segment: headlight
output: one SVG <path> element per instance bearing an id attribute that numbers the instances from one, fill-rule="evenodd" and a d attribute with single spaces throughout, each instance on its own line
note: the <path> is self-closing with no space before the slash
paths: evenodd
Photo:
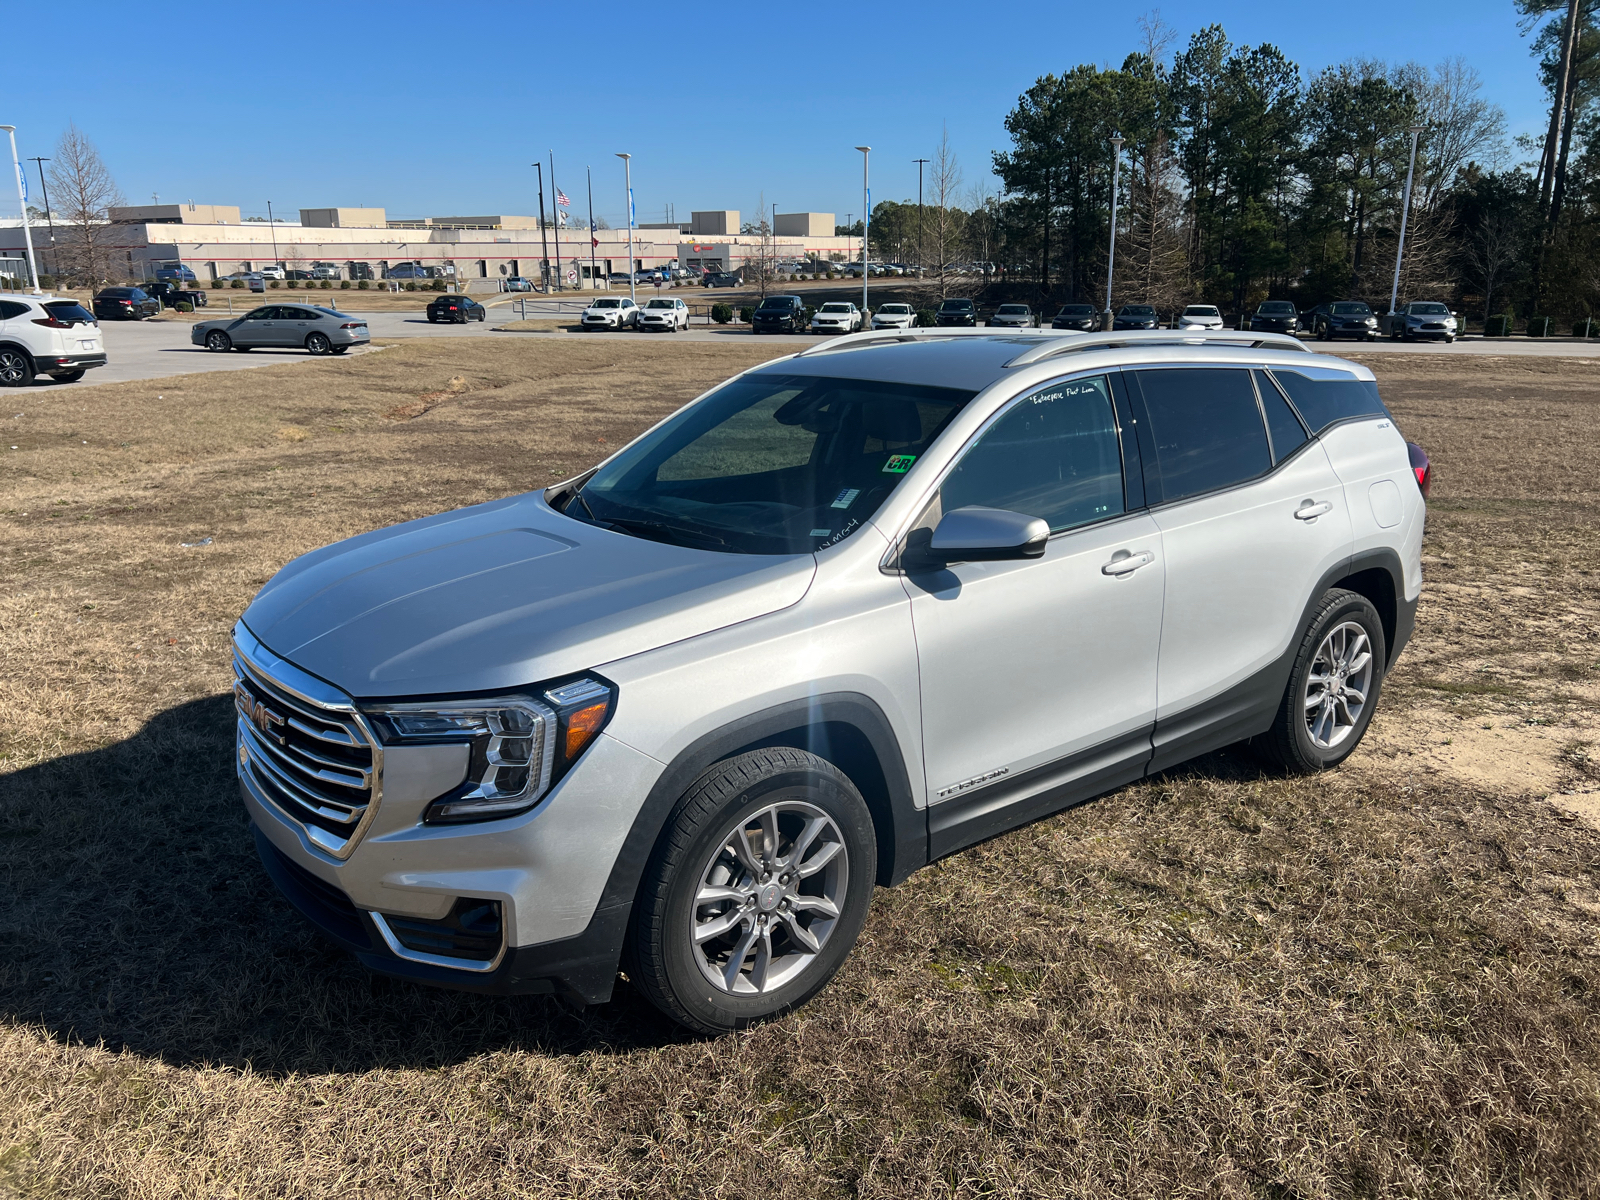
<path id="1" fill-rule="evenodd" d="M 1370 316 L 1366 318 L 1364 323 L 1368 326 L 1374 326 L 1378 323 L 1376 317 Z"/>
<path id="2" fill-rule="evenodd" d="M 531 808 L 578 758 L 604 726 L 614 707 L 615 688 L 588 677 L 544 690 L 539 697 L 523 695 L 474 700 L 410 703 L 368 709 L 385 741 L 419 744 L 469 744 L 471 748 L 467 778 L 456 788 L 431 802 L 423 818 L 428 823 L 448 823 L 489 819 L 513 815 Z"/>

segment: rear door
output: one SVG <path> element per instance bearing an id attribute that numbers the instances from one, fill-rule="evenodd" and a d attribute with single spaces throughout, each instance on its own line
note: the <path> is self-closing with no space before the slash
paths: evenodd
<path id="1" fill-rule="evenodd" d="M 1250 369 L 1227 367 L 1177 367 L 1130 372 L 1138 405 L 1146 490 L 1165 553 L 1165 582 L 1152 771 L 1262 731 L 1270 724 L 1288 677 L 1286 663 L 1322 577 L 1350 557 L 1352 524 L 1343 486 L 1325 454 L 1274 390 L 1263 404 Z"/>
<path id="2" fill-rule="evenodd" d="M 278 324 L 278 345 L 299 347 L 303 345 L 308 334 L 316 328 L 320 315 L 303 308 L 286 306 L 279 309 L 280 317 Z"/>

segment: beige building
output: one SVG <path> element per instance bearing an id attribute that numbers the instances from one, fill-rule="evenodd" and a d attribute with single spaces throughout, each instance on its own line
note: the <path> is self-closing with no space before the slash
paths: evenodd
<path id="1" fill-rule="evenodd" d="M 738 235 L 740 231 L 740 210 L 692 211 L 691 216 L 690 234 L 695 237 L 725 237 Z"/>
<path id="2" fill-rule="evenodd" d="M 114 207 L 108 210 L 111 224 L 176 224 L 209 225 L 222 224 L 237 225 L 241 223 L 240 210 L 237 206 L 203 205 L 181 204 Z"/>
<path id="3" fill-rule="evenodd" d="M 380 228 L 386 226 L 386 214 L 384 208 L 335 208 L 299 209 L 301 226 L 319 228 Z"/>
<path id="4" fill-rule="evenodd" d="M 804 238 L 833 237 L 836 226 L 834 213 L 822 213 L 806 212 L 802 213 L 776 214 L 773 225 L 774 234 L 781 237 L 791 236 Z"/>

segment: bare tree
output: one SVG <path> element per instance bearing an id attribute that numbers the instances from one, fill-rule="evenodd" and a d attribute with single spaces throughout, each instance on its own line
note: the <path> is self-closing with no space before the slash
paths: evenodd
<path id="1" fill-rule="evenodd" d="M 125 199 L 93 144 L 71 123 L 57 143 L 49 169 L 52 200 L 65 228 L 58 243 L 58 257 L 73 283 L 92 286 L 122 275 L 114 261 L 114 227 L 109 225 L 109 209 L 125 204 Z"/>
<path id="2" fill-rule="evenodd" d="M 1460 169 L 1472 160 L 1496 164 L 1505 158 L 1506 119 L 1503 109 L 1482 96 L 1482 81 L 1478 71 L 1459 56 L 1447 59 L 1431 70 L 1412 61 L 1396 68 L 1390 74 L 1390 82 L 1412 94 L 1418 105 L 1423 131 L 1420 144 L 1415 201 L 1422 210 L 1433 211 Z"/>
<path id="3" fill-rule="evenodd" d="M 1484 286 L 1484 317 L 1486 323 L 1493 310 L 1493 300 L 1497 287 L 1503 287 L 1512 282 L 1512 276 L 1520 260 L 1522 240 L 1514 215 L 1503 210 L 1495 210 L 1486 214 L 1473 236 L 1465 245 L 1463 252 L 1466 261 Z"/>
<path id="4" fill-rule="evenodd" d="M 949 269 L 951 257 L 961 241 L 965 215 L 957 205 L 962 173 L 945 128 L 929 166 L 927 194 L 931 211 L 928 215 L 927 245 L 934 257 L 937 292 L 941 300 L 948 297 L 953 282 L 958 278 Z"/>
<path id="5" fill-rule="evenodd" d="M 1186 243 L 1179 224 L 1182 212 L 1181 179 L 1164 112 L 1158 111 L 1151 137 L 1144 139 L 1128 177 L 1127 200 L 1128 240 L 1132 270 L 1124 274 L 1124 287 L 1136 283 L 1135 296 L 1161 310 L 1178 307 L 1188 294 Z M 1141 52 L 1156 74 L 1157 85 L 1165 83 L 1162 64 L 1177 33 L 1155 11 L 1140 18 Z M 1158 86 L 1155 93 L 1160 96 L 1165 88 Z"/>

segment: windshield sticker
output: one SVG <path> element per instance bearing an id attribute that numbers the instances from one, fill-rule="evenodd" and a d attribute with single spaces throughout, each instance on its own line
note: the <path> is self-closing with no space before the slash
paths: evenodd
<path id="1" fill-rule="evenodd" d="M 810 536 L 814 538 L 826 538 L 831 536 L 833 532 L 831 528 L 823 527 L 825 528 L 815 528 L 810 531 Z"/>
<path id="2" fill-rule="evenodd" d="M 848 488 L 841 491 L 830 507 L 834 509 L 848 509 L 860 493 L 860 489 Z"/>
<path id="3" fill-rule="evenodd" d="M 890 456 L 882 469 L 883 473 L 890 473 L 903 474 L 908 471 L 916 460 L 916 455 L 899 454 Z"/>
<path id="4" fill-rule="evenodd" d="M 838 532 L 829 534 L 829 531 L 813 531 L 813 536 L 825 536 L 826 540 L 823 547 L 819 547 L 819 549 L 835 545 L 843 539 L 859 525 L 857 519 L 851 517 Z"/>

